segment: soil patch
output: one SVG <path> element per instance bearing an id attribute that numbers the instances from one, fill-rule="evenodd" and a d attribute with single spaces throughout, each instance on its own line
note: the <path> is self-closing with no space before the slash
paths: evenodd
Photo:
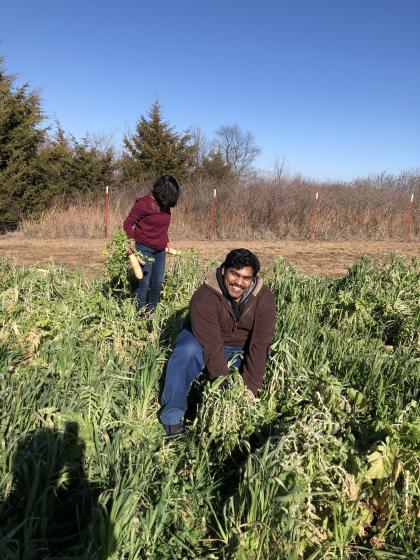
<path id="1" fill-rule="evenodd" d="M 195 246 L 198 250 L 198 254 L 204 265 L 213 260 L 221 262 L 229 250 L 240 247 L 245 247 L 255 252 L 260 259 L 263 271 L 269 272 L 276 258 L 282 257 L 298 270 L 306 274 L 334 277 L 343 276 L 349 268 L 365 254 L 384 260 L 394 253 L 410 256 L 420 255 L 420 244 L 412 242 L 399 242 L 339 241 L 335 242 L 307 241 L 276 241 L 218 240 L 178 240 L 171 243 L 180 250 Z M 105 259 L 106 239 L 28 239 L 17 233 L 10 233 L 0 237 L 0 253 L 8 257 L 16 266 L 51 263 L 73 270 L 80 267 L 90 279 L 101 273 Z"/>

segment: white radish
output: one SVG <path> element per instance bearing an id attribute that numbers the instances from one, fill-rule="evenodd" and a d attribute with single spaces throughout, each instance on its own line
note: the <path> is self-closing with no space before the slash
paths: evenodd
<path id="1" fill-rule="evenodd" d="M 139 279 L 139 280 L 143 278 L 143 272 L 139 262 L 137 258 L 134 254 L 130 254 L 129 257 L 130 262 L 134 273 L 137 279 Z"/>

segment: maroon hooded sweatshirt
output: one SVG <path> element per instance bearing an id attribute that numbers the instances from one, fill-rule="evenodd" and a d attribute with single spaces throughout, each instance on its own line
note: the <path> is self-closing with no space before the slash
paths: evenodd
<path id="1" fill-rule="evenodd" d="M 262 385 L 267 360 L 268 350 L 272 340 L 275 324 L 275 299 L 272 293 L 259 277 L 252 292 L 245 301 L 242 313 L 237 321 L 230 302 L 223 294 L 219 286 L 215 269 L 208 276 L 201 287 L 194 293 L 190 302 L 190 313 L 184 326 L 190 326 L 194 335 L 199 341 L 203 348 L 204 360 L 210 379 L 229 373 L 224 353 L 224 346 L 239 346 L 244 348 L 244 359 L 242 375 L 245 385 L 256 395 Z"/>
<path id="2" fill-rule="evenodd" d="M 152 195 L 147 195 L 140 198 L 136 199 L 135 203 L 125 220 L 123 226 L 126 233 L 129 238 L 134 238 L 136 242 L 156 250 L 160 251 L 165 249 L 168 243 L 168 229 L 170 224 L 171 216 L 170 210 L 166 211 L 162 210 Z"/>

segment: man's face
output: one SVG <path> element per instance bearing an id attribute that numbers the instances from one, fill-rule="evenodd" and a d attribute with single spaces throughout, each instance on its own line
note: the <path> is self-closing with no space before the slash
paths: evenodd
<path id="1" fill-rule="evenodd" d="M 238 301 L 240 300 L 244 292 L 251 284 L 253 277 L 253 267 L 247 266 L 240 269 L 222 267 L 222 273 L 224 281 L 224 284 L 229 295 L 233 300 Z"/>

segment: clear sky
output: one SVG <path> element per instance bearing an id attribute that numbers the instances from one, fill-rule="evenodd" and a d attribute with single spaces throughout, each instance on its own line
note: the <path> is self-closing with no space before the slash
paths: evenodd
<path id="1" fill-rule="evenodd" d="M 262 152 L 255 164 L 262 169 L 273 170 L 275 161 L 284 161 L 289 172 L 316 179 L 348 179 L 387 171 L 393 173 L 420 167 L 420 0 L 83 0 L 17 0 L 0 2 L 0 54 L 5 57 L 7 70 L 41 91 L 44 111 L 59 120 L 64 128 L 79 138 L 87 133 L 112 135 L 114 144 L 120 149 L 123 134 L 134 129 L 139 116 L 146 113 L 156 98 L 162 103 L 164 117 L 179 131 L 198 126 L 210 138 L 219 126 L 237 123 L 242 129 L 251 131 Z"/>

